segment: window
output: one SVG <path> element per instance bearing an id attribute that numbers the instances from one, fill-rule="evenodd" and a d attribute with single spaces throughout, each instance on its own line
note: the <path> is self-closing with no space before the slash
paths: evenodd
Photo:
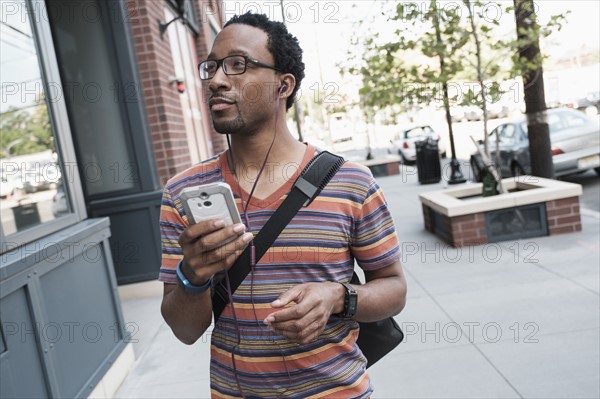
<path id="1" fill-rule="evenodd" d="M 423 136 L 426 134 L 426 130 L 422 127 L 417 127 L 419 128 L 415 128 L 408 131 L 406 131 L 405 136 L 407 139 L 410 138 L 418 138 Z"/>
<path id="2" fill-rule="evenodd" d="M 2 66 L 0 73 L 3 100 L 0 104 L 0 152 L 1 196 L 0 203 L 2 247 L 0 253 L 41 237 L 84 218 L 85 214 L 78 173 L 64 158 L 72 158 L 73 149 L 66 117 L 64 99 L 56 67 L 56 60 L 51 43 L 47 18 L 40 17 L 45 11 L 43 2 L 36 1 L 31 3 L 13 2 L 15 12 L 7 12 L 2 15 L 0 51 Z"/>
<path id="3" fill-rule="evenodd" d="M 183 9 L 186 20 L 186 25 L 197 35 L 199 31 L 199 27 L 195 9 L 194 2 L 190 0 L 183 0 Z M 166 0 L 171 5 L 173 9 L 177 12 L 178 9 L 177 0 Z M 203 7 L 209 7 L 208 10 L 212 10 L 212 4 L 205 4 L 205 2 L 202 2 Z M 207 10 L 201 10 L 204 12 Z"/>
<path id="4" fill-rule="evenodd" d="M 583 115 L 580 115 L 576 112 L 566 112 L 561 114 L 564 124 L 566 128 L 571 128 L 584 126 L 585 124 L 589 123 L 584 117 Z"/>
<path id="5" fill-rule="evenodd" d="M 556 132 L 561 130 L 565 128 L 565 126 L 558 114 L 554 113 L 552 114 L 548 114 L 547 117 L 547 121 L 549 128 L 550 133 Z"/>
<path id="6" fill-rule="evenodd" d="M 128 84 L 123 92 L 114 67 L 115 57 L 110 44 L 107 39 L 106 26 L 99 19 L 91 23 L 85 18 L 70 18 L 67 10 L 74 4 L 68 0 L 55 0 L 49 10 L 60 66 L 60 70 L 69 112 L 70 120 L 77 145 L 79 162 L 77 164 L 87 198 L 102 198 L 117 194 L 124 194 L 137 191 L 140 183 L 131 142 L 126 138 L 127 121 L 123 111 L 123 104 L 134 100 L 131 94 L 136 88 Z M 101 5 L 94 0 L 83 0 L 77 3 L 80 9 L 102 10 Z"/>
<path id="7" fill-rule="evenodd" d="M 515 124 L 505 124 L 499 134 L 499 138 L 501 143 L 506 144 L 512 144 L 516 143 L 520 140 L 520 136 L 517 131 Z"/>
<path id="8" fill-rule="evenodd" d="M 557 113 L 547 113 L 547 121 L 549 128 L 551 134 L 560 130 L 565 129 L 565 125 Z M 528 130 L 527 121 L 521 123 L 521 128 L 526 135 L 528 134 Z"/>

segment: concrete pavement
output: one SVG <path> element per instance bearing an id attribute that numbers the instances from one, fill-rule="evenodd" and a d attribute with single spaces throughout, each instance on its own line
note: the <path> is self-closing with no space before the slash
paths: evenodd
<path id="1" fill-rule="evenodd" d="M 418 193 L 442 189 L 446 183 L 419 185 L 413 169 L 402 167 L 402 175 L 377 179 L 385 193 L 394 217 L 403 249 L 403 261 L 409 288 L 407 307 L 396 319 L 406 333 L 405 341 L 394 351 L 369 370 L 375 390 L 372 398 L 600 398 L 600 209 L 591 209 L 582 204 L 582 232 L 514 241 L 459 249 L 449 247 L 424 229 Z M 209 397 L 209 338 L 202 339 L 191 347 L 177 341 L 159 314 L 161 285 L 151 283 L 149 294 L 143 298 L 122 299 L 124 314 L 133 334 L 136 363 L 116 395 L 121 398 Z"/>

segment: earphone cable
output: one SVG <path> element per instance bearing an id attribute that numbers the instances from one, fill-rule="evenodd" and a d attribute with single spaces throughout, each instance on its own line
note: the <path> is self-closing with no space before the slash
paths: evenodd
<path id="1" fill-rule="evenodd" d="M 275 127 L 272 140 L 268 149 L 261 167 L 254 182 L 247 201 L 244 201 L 243 194 L 236 169 L 229 133 L 226 135 L 229 153 L 229 163 L 235 179 L 243 211 L 243 216 L 247 230 L 251 232 L 249 216 L 248 215 L 248 209 L 259 180 L 263 172 L 276 139 L 279 115 L 279 108 L 280 96 L 277 96 L 276 102 L 275 121 Z M 232 350 L 232 363 L 235 380 L 239 391 L 242 397 L 245 398 L 237 373 L 237 369 L 235 361 L 235 350 L 241 345 L 241 336 L 239 326 L 239 322 L 235 313 L 233 298 L 228 274 L 226 272 L 226 285 L 229 302 L 232 312 L 232 316 L 234 320 L 237 341 Z M 253 239 L 249 244 L 250 250 L 251 284 L 250 295 L 253 311 L 258 327 L 261 327 L 257 316 L 253 293 L 256 259 L 256 254 Z M 288 377 L 291 380 L 290 374 L 287 367 L 285 357 L 282 352 L 282 355 Z M 279 94 L 284 90 L 280 89 Z"/>

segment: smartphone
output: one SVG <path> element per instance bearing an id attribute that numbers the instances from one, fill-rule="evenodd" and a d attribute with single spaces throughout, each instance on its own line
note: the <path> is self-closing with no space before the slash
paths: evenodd
<path id="1" fill-rule="evenodd" d="M 221 182 L 193 187 L 189 187 L 182 190 L 180 198 L 190 224 L 194 224 L 205 220 L 214 219 L 220 219 L 224 220 L 226 226 L 233 224 L 241 223 L 241 218 L 237 208 L 231 188 L 228 184 Z"/>

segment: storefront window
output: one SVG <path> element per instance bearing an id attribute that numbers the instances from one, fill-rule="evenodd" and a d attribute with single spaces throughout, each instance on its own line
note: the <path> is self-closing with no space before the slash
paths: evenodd
<path id="1" fill-rule="evenodd" d="M 125 102 L 137 100 L 134 94 L 136 87 L 129 85 L 122 88 L 116 74 L 116 59 L 107 38 L 106 27 L 101 17 L 107 8 L 95 0 L 84 0 L 76 2 L 69 0 L 54 0 L 48 11 L 52 26 L 66 100 L 68 104 L 71 125 L 78 149 L 79 162 L 78 166 L 87 198 L 96 198 L 135 191 L 139 185 L 139 178 L 135 161 L 126 132 L 126 122 L 122 107 Z M 94 12 L 93 17 L 85 18 L 70 18 L 69 9 L 76 13 Z"/>
<path id="2" fill-rule="evenodd" d="M 31 18 L 34 14 L 25 2 L 20 2 L 1 0 L 0 49 L 1 64 L 0 71 L 1 88 L 0 117 L 0 209 L 2 236 L 7 237 L 23 232 L 34 232 L 29 239 L 40 235 L 40 231 L 49 232 L 47 227 L 41 230 L 35 228 L 68 216 L 77 219 L 82 215 L 75 215 L 71 192 L 78 183 L 78 174 L 67 171 L 68 163 L 63 162 L 55 112 L 62 100 L 59 80 L 51 80 L 47 70 L 40 67 L 45 63 L 55 61 L 53 54 L 41 56 L 40 51 L 42 47 L 37 41 L 38 34 L 31 24 Z M 63 145 L 68 147 L 67 139 Z M 55 224 L 56 229 L 61 224 Z"/>

